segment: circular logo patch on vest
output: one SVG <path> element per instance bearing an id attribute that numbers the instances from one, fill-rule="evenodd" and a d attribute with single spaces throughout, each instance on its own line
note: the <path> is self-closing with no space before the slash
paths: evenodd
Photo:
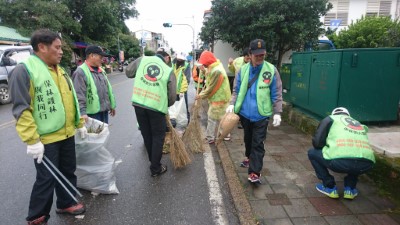
<path id="1" fill-rule="evenodd" d="M 162 67 L 156 63 L 152 62 L 144 66 L 144 71 L 142 72 L 146 75 L 143 76 L 149 81 L 156 82 L 156 81 L 161 79 L 163 74 Z"/>
<path id="2" fill-rule="evenodd" d="M 362 130 L 364 129 L 360 122 L 357 122 L 359 121 L 353 119 L 353 118 L 345 116 L 344 116 L 342 117 L 341 118 L 341 122 L 347 127 L 353 130 Z"/>
<path id="3" fill-rule="evenodd" d="M 271 80 L 272 74 L 269 72 L 267 71 L 262 74 L 263 80 L 264 83 L 269 84 Z"/>

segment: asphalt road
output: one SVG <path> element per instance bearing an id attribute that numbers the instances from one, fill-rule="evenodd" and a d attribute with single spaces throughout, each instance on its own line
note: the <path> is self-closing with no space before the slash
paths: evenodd
<path id="1" fill-rule="evenodd" d="M 212 148 L 209 154 L 215 169 L 209 166 L 205 167 L 206 154 L 194 154 L 192 163 L 184 169 L 174 170 L 168 155 L 164 155 L 162 160 L 168 167 L 167 173 L 159 177 L 154 178 L 150 176 L 149 164 L 140 131 L 137 130 L 134 110 L 130 102 L 133 80 L 128 78 L 122 73 L 114 73 L 109 76 L 117 101 L 116 117 L 110 118 L 110 140 L 107 148 L 120 163 L 116 169 L 117 186 L 121 194 L 113 195 L 92 195 L 91 192 L 82 190 L 84 197 L 80 199 L 85 203 L 87 210 L 83 218 L 78 218 L 68 215 L 59 215 L 54 212 L 55 206 L 54 203 L 49 224 L 86 224 L 91 225 L 126 224 L 168 224 L 175 225 L 192 224 L 239 224 L 239 223 L 216 151 Z M 26 146 L 19 138 L 15 130 L 15 122 L 11 112 L 12 104 L 0 105 L 0 224 L 26 224 L 25 219 L 27 214 L 30 192 L 35 179 L 35 171 L 33 161 L 26 153 Z M 194 91 L 190 85 L 189 99 L 193 99 Z M 215 173 L 217 180 L 211 179 L 209 173 Z M 214 197 L 221 197 L 221 204 Z"/>

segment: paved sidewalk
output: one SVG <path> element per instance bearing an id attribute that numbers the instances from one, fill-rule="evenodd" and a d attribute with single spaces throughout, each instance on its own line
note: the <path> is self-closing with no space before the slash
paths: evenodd
<path id="1" fill-rule="evenodd" d="M 243 191 L 235 191 L 239 193 L 244 193 L 259 224 L 278 225 L 296 225 L 301 224 L 314 225 L 322 225 L 326 224 L 337 225 L 363 224 L 368 225 L 389 225 L 400 224 L 400 214 L 391 213 L 395 208 L 395 204 L 389 200 L 379 195 L 373 183 L 365 176 L 361 176 L 358 184 L 359 194 L 354 201 L 343 199 L 343 175 L 333 173 L 336 179 L 341 199 L 331 199 L 320 193 L 315 188 L 315 184 L 319 182 L 307 156 L 307 151 L 311 146 L 311 136 L 307 135 L 283 122 L 281 126 L 277 128 L 270 126 L 265 144 L 266 150 L 261 180 L 262 184 L 258 185 L 250 184 L 247 180 L 247 169 L 239 166 L 244 157 L 243 130 L 235 128 L 233 132 L 231 141 L 226 141 L 218 148 L 227 149 L 233 165 L 233 169 L 239 178 Z"/>

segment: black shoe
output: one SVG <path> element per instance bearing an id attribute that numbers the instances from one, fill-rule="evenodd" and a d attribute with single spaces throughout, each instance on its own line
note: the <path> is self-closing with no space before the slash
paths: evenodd
<path id="1" fill-rule="evenodd" d="M 167 171 L 167 166 L 165 165 L 161 165 L 161 171 L 157 173 L 155 173 L 150 176 L 155 177 L 156 177 L 160 175 L 161 175 Z"/>

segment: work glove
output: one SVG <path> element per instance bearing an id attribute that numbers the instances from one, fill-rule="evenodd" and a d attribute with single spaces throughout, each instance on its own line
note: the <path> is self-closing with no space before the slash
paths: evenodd
<path id="1" fill-rule="evenodd" d="M 87 129 L 84 125 L 82 128 L 77 128 L 78 133 L 83 140 L 86 136 L 87 134 Z"/>
<path id="2" fill-rule="evenodd" d="M 234 109 L 234 105 L 229 105 L 226 109 L 226 113 L 232 113 Z"/>
<path id="3" fill-rule="evenodd" d="M 179 96 L 180 99 L 184 98 L 184 93 L 180 93 Z"/>
<path id="4" fill-rule="evenodd" d="M 276 127 L 280 125 L 281 121 L 281 116 L 279 114 L 275 114 L 273 117 L 273 126 Z"/>
<path id="5" fill-rule="evenodd" d="M 31 145 L 27 145 L 27 154 L 31 156 L 35 159 L 37 159 L 37 163 L 40 164 L 42 161 L 44 153 L 44 146 L 40 140 L 38 143 Z"/>

